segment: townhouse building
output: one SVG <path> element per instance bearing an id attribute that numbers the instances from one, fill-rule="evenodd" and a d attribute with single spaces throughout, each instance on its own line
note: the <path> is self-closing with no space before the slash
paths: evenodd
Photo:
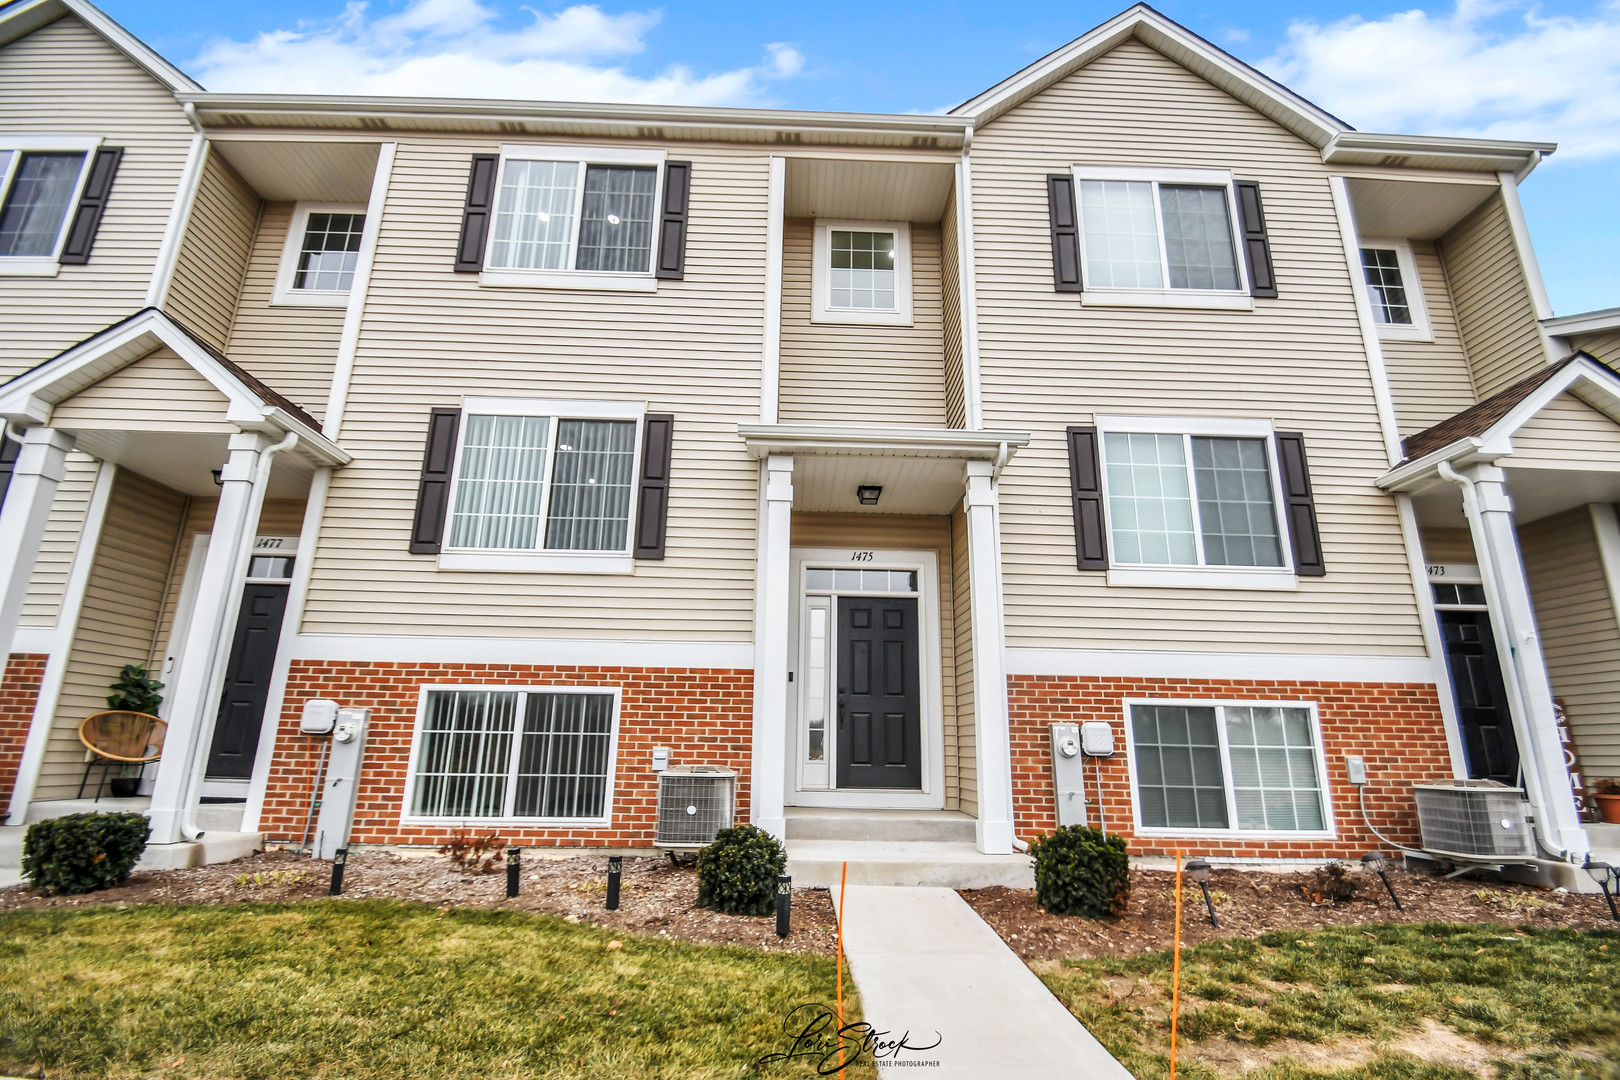
<path id="1" fill-rule="evenodd" d="M 80 795 L 87 763 L 75 731 L 126 662 L 164 679 L 167 744 L 141 785 L 158 846 L 195 840 L 200 807 L 232 808 L 254 842 L 299 842 L 319 767 L 319 743 L 298 726 L 310 698 L 371 710 L 353 841 L 425 845 L 471 827 L 529 846 L 645 847 L 653 842 L 656 755 L 737 771 L 736 816 L 784 836 L 807 881 L 834 857 L 940 884 L 1019 876 L 1023 842 L 1057 823 L 1051 723 L 1105 722 L 1115 752 L 1084 759 L 1084 813 L 1148 856 L 1183 850 L 1246 859 L 1353 857 L 1373 845 L 1418 842 L 1412 785 L 1467 776 L 1524 788 L 1548 864 L 1592 848 L 1564 753 L 1572 737 L 1588 775 L 1620 774 L 1620 386 L 1616 313 L 1552 319 L 1516 191 L 1552 145 L 1361 133 L 1141 4 L 942 116 L 208 93 L 83 0 L 13 0 L 0 14 L 0 415 L 7 421 L 9 484 L 0 513 L 0 632 L 13 641 L 0 700 L 0 791 L 14 824 Z M 901 859 L 873 840 L 920 842 Z"/>

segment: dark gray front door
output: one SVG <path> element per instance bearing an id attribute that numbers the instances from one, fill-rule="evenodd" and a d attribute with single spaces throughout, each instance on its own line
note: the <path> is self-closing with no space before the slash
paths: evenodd
<path id="1" fill-rule="evenodd" d="M 288 584 L 251 584 L 246 587 L 226 673 L 226 680 L 209 756 L 206 775 L 211 779 L 250 779 L 266 705 L 277 644 L 288 597 Z"/>
<path id="2" fill-rule="evenodd" d="M 1470 779 L 1492 779 L 1515 787 L 1519 781 L 1519 756 L 1502 673 L 1487 611 L 1441 610 L 1438 615 L 1458 711 Z"/>
<path id="3" fill-rule="evenodd" d="M 918 602 L 915 597 L 842 597 L 838 599 L 838 654 L 837 695 L 838 717 L 838 788 L 921 788 L 920 689 Z"/>

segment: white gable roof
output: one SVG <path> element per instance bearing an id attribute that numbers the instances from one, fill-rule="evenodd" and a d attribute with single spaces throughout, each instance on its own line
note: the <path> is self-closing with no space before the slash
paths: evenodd
<path id="1" fill-rule="evenodd" d="M 142 42 L 99 9 L 85 0 L 13 0 L 0 7 L 0 47 L 66 15 L 75 16 L 173 92 L 200 92 L 204 88 Z"/>

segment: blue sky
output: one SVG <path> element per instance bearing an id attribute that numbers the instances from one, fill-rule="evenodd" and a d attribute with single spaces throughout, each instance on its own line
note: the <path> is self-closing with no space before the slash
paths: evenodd
<path id="1" fill-rule="evenodd" d="M 501 0 L 237 0 L 100 0 L 108 12 L 211 89 L 322 93 L 453 94 L 902 112 L 942 110 L 962 101 L 1126 7 L 1125 3 L 854 3 L 826 0 L 816 5 L 677 0 L 569 5 Z M 1620 0 L 1526 3 L 1513 0 L 1456 0 L 1420 8 L 1375 0 L 1330 0 L 1312 6 L 1163 1 L 1158 9 L 1364 130 L 1549 139 L 1561 148 L 1521 189 L 1554 310 L 1563 315 L 1620 303 Z"/>

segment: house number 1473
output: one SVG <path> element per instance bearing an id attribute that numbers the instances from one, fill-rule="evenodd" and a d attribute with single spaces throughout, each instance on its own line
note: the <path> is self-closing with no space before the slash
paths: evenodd
<path id="1" fill-rule="evenodd" d="M 874 560 L 875 555 L 875 551 L 852 551 L 851 558 L 851 562 L 870 562 Z"/>

